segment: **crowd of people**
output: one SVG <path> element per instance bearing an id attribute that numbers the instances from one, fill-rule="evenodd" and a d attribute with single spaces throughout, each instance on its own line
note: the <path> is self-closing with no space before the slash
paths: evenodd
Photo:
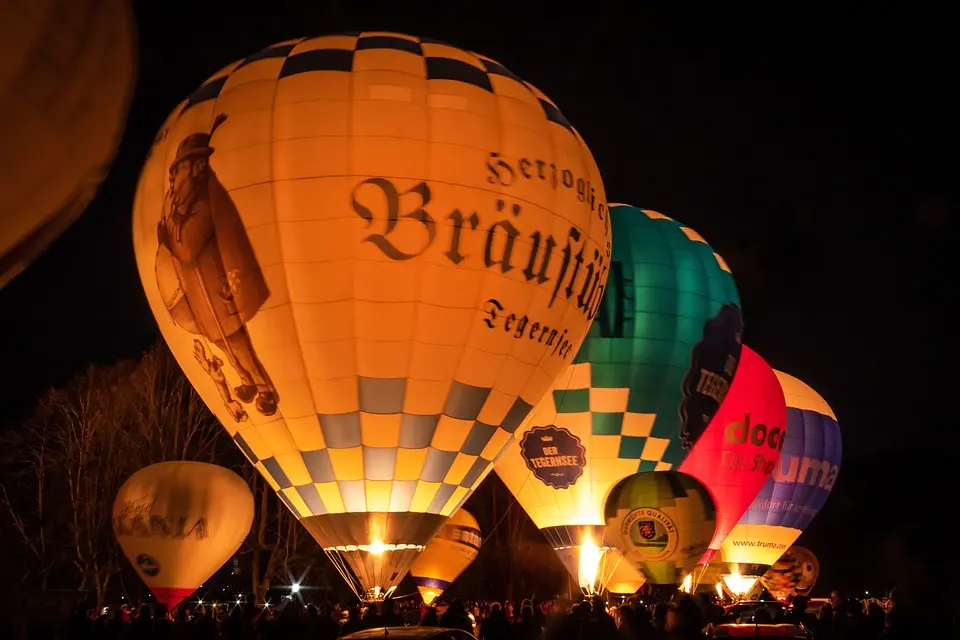
<path id="1" fill-rule="evenodd" d="M 363 629 L 415 625 L 461 629 L 483 640 L 680 640 L 710 638 L 718 626 L 727 623 L 787 623 L 805 626 L 817 640 L 893 640 L 922 638 L 903 605 L 898 606 L 895 593 L 883 607 L 879 601 L 850 600 L 837 591 L 817 610 L 801 595 L 785 606 L 779 603 L 747 603 L 726 609 L 705 593 L 694 596 L 679 594 L 667 603 L 636 597 L 616 607 L 598 598 L 588 598 L 576 603 L 558 599 L 541 602 L 525 600 L 519 604 L 491 602 L 466 603 L 458 599 L 431 608 L 411 601 L 388 601 L 366 607 L 356 604 L 342 609 L 330 603 L 305 604 L 296 598 L 286 599 L 278 606 L 225 605 L 182 605 L 170 614 L 163 605 L 108 608 L 94 615 L 79 608 L 65 637 L 84 640 L 333 640 Z"/>

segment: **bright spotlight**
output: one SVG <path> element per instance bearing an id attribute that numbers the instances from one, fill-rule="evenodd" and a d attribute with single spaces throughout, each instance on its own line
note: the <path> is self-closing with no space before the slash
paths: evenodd
<path id="1" fill-rule="evenodd" d="M 300 585 L 299 583 L 295 583 L 291 585 L 291 593 L 295 594 L 299 592 L 300 590 Z"/>

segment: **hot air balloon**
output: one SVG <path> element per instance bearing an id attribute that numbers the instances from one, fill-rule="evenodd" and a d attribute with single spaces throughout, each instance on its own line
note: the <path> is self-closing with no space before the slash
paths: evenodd
<path id="1" fill-rule="evenodd" d="M 619 550 L 612 548 L 605 550 L 603 559 L 600 564 L 602 568 L 602 584 L 605 589 L 614 595 L 627 596 L 635 594 L 646 582 L 645 576 L 629 562 L 625 560 Z"/>
<path id="2" fill-rule="evenodd" d="M 633 566 L 640 570 L 650 583 L 658 585 L 680 585 L 705 552 L 716 528 L 716 513 L 712 498 L 706 488 L 693 477 L 674 471 L 655 471 L 636 474 L 622 480 L 613 487 L 605 504 L 606 538 L 611 540 Z"/>
<path id="3" fill-rule="evenodd" d="M 592 536 L 592 531 L 587 531 L 586 536 L 580 540 L 580 545 L 563 546 L 553 549 L 562 563 L 576 580 L 584 595 L 589 596 L 601 595 L 605 590 L 617 595 L 629 595 L 635 593 L 646 581 L 644 575 L 625 559 L 619 550 L 603 542 L 602 530 L 596 540 Z"/>
<path id="4" fill-rule="evenodd" d="M 188 377 L 237 443 L 363 598 L 377 598 L 396 587 L 412 561 L 485 476 L 527 414 L 576 354 L 605 289 L 610 253 L 609 221 L 600 174 L 584 142 L 552 101 L 493 60 L 434 41 L 393 33 L 369 32 L 293 40 L 272 46 L 223 68 L 176 108 L 164 125 L 143 169 L 134 206 L 134 242 L 141 279 L 161 332 Z"/>
<path id="5" fill-rule="evenodd" d="M 711 493 L 717 508 L 717 528 L 713 539 L 700 562 L 703 566 L 709 565 L 722 543 L 769 477 L 779 459 L 786 426 L 786 409 L 783 392 L 776 375 L 766 362 L 748 346 L 743 346 L 737 371 L 728 393 L 713 420 L 678 470 L 699 480 Z M 700 583 L 696 576 L 692 582 Z"/>
<path id="6" fill-rule="evenodd" d="M 0 138 L 4 145 L 0 169 L 0 287 L 13 278 L 49 246 L 85 209 L 107 172 L 120 141 L 135 79 L 134 24 L 128 0 L 0 0 Z"/>
<path id="7" fill-rule="evenodd" d="M 473 515 L 461 508 L 442 527 L 410 567 L 410 575 L 416 584 L 424 603 L 430 606 L 474 560 L 478 554 L 482 540 L 479 525 Z"/>
<path id="8" fill-rule="evenodd" d="M 574 579 L 581 573 L 579 551 L 586 543 L 593 557 L 599 557 L 593 546 L 604 546 L 602 504 L 614 483 L 637 472 L 670 469 L 681 463 L 693 444 L 717 410 L 734 375 L 740 355 L 742 323 L 737 290 L 727 264 L 695 231 L 655 211 L 614 204 L 611 210 L 614 245 L 610 279 L 595 324 L 576 359 L 531 414 L 516 436 L 519 445 L 508 450 L 497 464 L 496 472 L 553 546 Z"/>
<path id="9" fill-rule="evenodd" d="M 780 460 L 762 489 L 723 543 L 719 560 L 727 583 L 738 583 L 730 589 L 736 593 L 749 591 L 747 583 L 753 584 L 785 552 L 812 520 L 826 501 L 838 477 L 842 451 L 840 430 L 834 413 L 820 395 L 801 381 L 787 374 L 775 371 L 783 390 L 787 407 L 787 427 Z"/>
<path id="10" fill-rule="evenodd" d="M 237 551 L 248 533 L 253 521 L 253 497 L 245 481 L 229 470 L 212 464 L 179 461 L 154 464 L 137 471 L 120 488 L 113 507 L 113 529 L 123 552 L 155 597 L 171 609 L 191 594 Z"/>
<path id="11" fill-rule="evenodd" d="M 816 582 L 819 572 L 819 563 L 815 555 L 808 549 L 798 546 L 793 546 L 775 562 L 760 579 L 763 586 L 776 598 L 782 600 L 795 595 L 802 595 L 809 596 Z"/>

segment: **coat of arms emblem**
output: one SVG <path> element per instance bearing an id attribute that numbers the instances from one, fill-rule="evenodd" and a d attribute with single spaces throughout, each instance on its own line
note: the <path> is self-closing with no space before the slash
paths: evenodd
<path id="1" fill-rule="evenodd" d="M 656 535 L 656 526 L 653 520 L 638 521 L 638 527 L 640 535 L 646 540 L 653 540 Z"/>

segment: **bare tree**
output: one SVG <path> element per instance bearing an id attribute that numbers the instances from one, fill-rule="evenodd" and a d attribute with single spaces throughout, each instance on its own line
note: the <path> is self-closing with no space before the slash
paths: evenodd
<path id="1" fill-rule="evenodd" d="M 47 425 L 51 414 L 50 404 L 42 403 L 37 411 L 19 430 L 6 435 L 0 443 L 4 456 L 4 464 L 10 471 L 0 483 L 0 505 L 5 512 L 21 546 L 27 553 L 20 556 L 24 570 L 19 579 L 20 584 L 29 582 L 34 575 L 38 575 L 40 588 L 46 588 L 50 572 L 62 558 L 61 546 L 57 544 L 56 533 L 59 529 L 57 518 L 62 511 L 57 503 L 57 496 L 50 491 L 52 460 L 56 453 L 49 440 Z M 21 501 L 15 500 L 21 496 L 25 498 Z"/>
<path id="2" fill-rule="evenodd" d="M 212 462 L 222 461 L 228 463 L 241 460 L 233 446 L 229 446 L 229 452 L 217 449 L 217 444 L 227 440 L 219 436 L 223 429 L 218 421 L 205 405 L 165 346 L 159 345 L 143 355 L 125 387 L 126 401 L 130 409 L 130 444 L 140 466 L 168 460 L 190 460 Z"/>
<path id="3" fill-rule="evenodd" d="M 72 537 L 71 545 L 75 556 L 73 562 L 81 575 L 79 590 L 94 589 L 99 606 L 102 606 L 112 576 L 124 566 L 121 552 L 112 535 L 112 506 L 119 487 L 139 465 L 135 457 L 130 455 L 126 426 L 130 423 L 128 405 L 124 402 L 126 391 L 125 384 L 130 380 L 136 365 L 127 361 L 111 367 L 91 367 L 64 389 L 50 393 L 50 401 L 56 408 L 60 418 L 51 422 L 59 452 L 59 466 L 64 474 Z"/>
<path id="4" fill-rule="evenodd" d="M 495 560 L 509 558 L 509 562 L 496 562 L 502 582 L 503 592 L 509 601 L 533 596 L 539 588 L 552 583 L 566 575 L 559 560 L 542 533 L 535 526 L 518 502 L 500 481 L 491 485 L 489 505 L 494 524 L 492 529 L 488 532 L 484 542 L 485 547 L 491 546 L 496 550 L 487 557 Z"/>
<path id="5" fill-rule="evenodd" d="M 69 567 L 78 580 L 80 589 L 93 591 L 102 607 L 112 578 L 127 565 L 112 530 L 112 506 L 120 486 L 138 469 L 164 460 L 200 460 L 234 468 L 247 476 L 256 500 L 255 521 L 244 549 L 251 559 L 253 592 L 261 603 L 273 582 L 302 576 L 323 553 L 255 469 L 247 464 L 184 376 L 165 346 L 157 345 L 136 362 L 127 360 L 110 366 L 91 367 L 64 386 L 46 393 L 32 416 L 0 442 L 0 514 L 7 529 L 22 549 L 19 555 L 24 569 L 19 579 L 45 586 L 51 569 Z"/>
<path id="6" fill-rule="evenodd" d="M 127 565 L 112 530 L 112 507 L 118 489 L 136 470 L 162 460 L 189 460 L 218 461 L 230 466 L 241 458 L 232 447 L 216 450 L 221 427 L 196 394 L 165 347 L 158 344 L 137 362 L 123 361 L 111 366 L 91 367 L 61 388 L 50 391 L 41 399 L 33 415 L 18 428 L 9 432 L 1 443 L 0 511 L 22 547 L 23 581 L 37 582 L 43 588 L 54 565 L 72 564 L 82 590 L 93 590 L 101 607 L 113 576 Z"/>
<path id="7" fill-rule="evenodd" d="M 322 554 L 316 544 L 285 505 L 277 498 L 273 489 L 254 469 L 247 475 L 255 498 L 255 519 L 242 553 L 250 554 L 251 580 L 252 592 L 257 602 L 262 603 L 267 600 L 267 592 L 276 581 L 283 583 L 305 576 L 309 570 Z"/>

